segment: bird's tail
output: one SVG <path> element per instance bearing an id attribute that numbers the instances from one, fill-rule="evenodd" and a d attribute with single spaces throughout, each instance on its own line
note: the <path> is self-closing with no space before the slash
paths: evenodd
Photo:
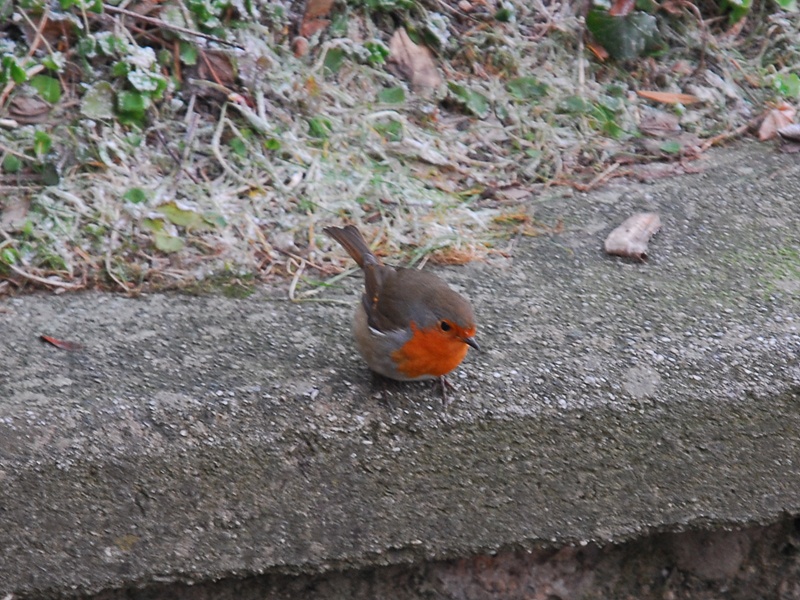
<path id="1" fill-rule="evenodd" d="M 372 253 L 359 230 L 353 225 L 348 225 L 342 228 L 338 227 L 329 227 L 322 229 L 326 234 L 338 242 L 343 247 L 362 269 L 367 265 L 382 265 L 382 261 Z"/>

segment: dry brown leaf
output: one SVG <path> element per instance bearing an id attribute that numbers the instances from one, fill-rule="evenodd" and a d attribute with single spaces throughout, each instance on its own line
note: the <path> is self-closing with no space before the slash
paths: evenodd
<path id="1" fill-rule="evenodd" d="M 796 153 L 800 152 L 800 124 L 793 123 L 782 128 L 777 132 L 781 137 L 784 142 L 780 147 L 780 151 L 784 153 Z"/>
<path id="2" fill-rule="evenodd" d="M 610 233 L 605 242 L 605 251 L 609 254 L 632 258 L 642 261 L 647 260 L 647 248 L 650 238 L 661 229 L 661 221 L 659 215 L 655 213 L 638 213 L 630 217 Z"/>
<path id="3" fill-rule="evenodd" d="M 794 108 L 786 102 L 783 102 L 769 111 L 759 127 L 759 140 L 764 141 L 768 140 L 778 135 L 778 130 L 785 128 L 793 123 L 796 112 Z"/>
<path id="4" fill-rule="evenodd" d="M 15 97 L 10 101 L 7 115 L 19 123 L 24 124 L 32 124 L 45 122 L 48 118 L 52 107 L 49 103 L 37 97 L 20 95 Z"/>
<path id="5" fill-rule="evenodd" d="M 132 12 L 134 12 L 140 15 L 149 16 L 158 16 L 162 9 L 161 3 L 153 0 L 142 0 L 142 1 L 130 3 L 131 4 L 126 3 L 128 9 Z"/>
<path id="6" fill-rule="evenodd" d="M 496 195 L 503 199 L 513 201 L 520 201 L 533 195 L 532 189 L 517 187 L 510 187 L 498 191 Z"/>
<path id="7" fill-rule="evenodd" d="M 328 16 L 334 4 L 334 0 L 309 0 L 306 6 L 306 9 L 304 15 L 304 20 L 323 18 Z"/>
<path id="8" fill-rule="evenodd" d="M 800 153 L 800 143 L 795 143 L 786 143 L 782 145 L 778 150 L 782 153 L 789 154 Z"/>
<path id="9" fill-rule="evenodd" d="M 7 232 L 19 231 L 24 225 L 30 206 L 30 198 L 12 197 L 2 205 L 0 213 L 0 229 Z"/>
<path id="10" fill-rule="evenodd" d="M 334 0 L 309 0 L 299 29 L 299 35 L 305 38 L 309 38 L 319 31 L 327 27 L 331 21 L 326 18 L 329 14 L 334 4 Z"/>
<path id="11" fill-rule="evenodd" d="M 197 78 L 214 82 L 227 88 L 233 87 L 236 81 L 237 75 L 236 68 L 230 57 L 223 51 L 202 51 L 200 59 L 197 64 Z"/>
<path id="12" fill-rule="evenodd" d="M 689 94 L 641 90 L 636 92 L 640 97 L 658 102 L 673 104 L 690 104 L 702 101 L 697 96 Z"/>
<path id="13" fill-rule="evenodd" d="M 800 143 L 800 124 L 793 123 L 784 127 L 780 128 L 777 132 L 782 138 L 788 141 Z"/>
<path id="14" fill-rule="evenodd" d="M 596 43 L 589 41 L 591 42 L 587 42 L 587 47 L 595 56 L 600 62 L 604 62 L 608 60 L 610 55 L 607 50 L 602 46 Z"/>
<path id="15" fill-rule="evenodd" d="M 678 16 L 682 15 L 684 11 L 683 6 L 681 2 L 677 2 L 673 0 L 667 0 L 661 4 L 660 8 L 669 14 L 673 16 Z"/>
<path id="16" fill-rule="evenodd" d="M 614 0 L 612 5 L 608 12 L 609 16 L 619 16 L 619 17 L 628 15 L 635 7 L 635 0 Z"/>
<path id="17" fill-rule="evenodd" d="M 686 60 L 682 60 L 678 59 L 680 60 L 675 61 L 670 69 L 673 74 L 679 77 L 685 77 L 690 75 L 694 72 L 694 68 L 690 62 Z"/>
<path id="18" fill-rule="evenodd" d="M 309 38 L 319 31 L 323 30 L 329 25 L 331 21 L 327 19 L 313 19 L 311 20 L 304 20 L 300 28 L 300 35 L 305 38 Z"/>
<path id="19" fill-rule="evenodd" d="M 435 64 L 431 52 L 427 47 L 415 44 L 410 38 L 404 28 L 401 27 L 395 31 L 390 41 L 390 53 L 389 60 L 404 78 L 408 79 L 414 91 L 421 92 L 433 90 L 439 86 L 442 81 Z"/>
<path id="20" fill-rule="evenodd" d="M 291 47 L 295 57 L 301 57 L 307 54 L 309 49 L 309 42 L 305 37 L 299 36 L 292 41 Z"/>
<path id="21" fill-rule="evenodd" d="M 40 335 L 40 339 L 45 342 L 50 344 L 60 349 L 70 351 L 77 351 L 83 349 L 82 345 L 78 343 L 70 341 L 58 339 L 51 336 L 44 335 Z"/>
<path id="22" fill-rule="evenodd" d="M 651 109 L 645 112 L 640 121 L 639 128 L 642 133 L 653 136 L 662 137 L 678 133 L 681 130 L 678 116 L 659 110 Z"/>

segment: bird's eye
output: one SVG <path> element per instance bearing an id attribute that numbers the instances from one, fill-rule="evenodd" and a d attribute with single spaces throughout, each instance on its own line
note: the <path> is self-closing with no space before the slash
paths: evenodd
<path id="1" fill-rule="evenodd" d="M 452 329 L 451 325 L 446 321 L 444 320 L 440 322 L 440 326 L 441 330 L 446 332 Z"/>

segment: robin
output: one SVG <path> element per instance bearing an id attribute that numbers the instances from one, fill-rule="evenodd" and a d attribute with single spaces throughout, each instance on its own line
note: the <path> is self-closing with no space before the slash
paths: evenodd
<path id="1" fill-rule="evenodd" d="M 440 378 L 445 403 L 447 382 L 445 376 L 462 362 L 470 347 L 481 350 L 474 338 L 476 331 L 474 314 L 469 302 L 434 274 L 413 269 L 395 268 L 386 265 L 372 253 L 360 232 L 354 225 L 343 227 L 326 227 L 324 232 L 343 246 L 364 272 L 365 290 L 354 316 L 353 329 L 357 349 L 372 370 L 386 377 L 401 381 L 413 381 Z"/>

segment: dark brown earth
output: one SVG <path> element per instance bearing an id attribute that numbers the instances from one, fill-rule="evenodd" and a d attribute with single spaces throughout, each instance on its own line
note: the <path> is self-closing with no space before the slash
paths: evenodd
<path id="1" fill-rule="evenodd" d="M 177 585 L 153 586 L 145 589 L 107 592 L 92 596 L 91 600 L 283 600 L 306 598 L 321 600 L 363 600 L 378 598 L 401 600 L 434 599 L 471 600 L 598 600 L 603 599 L 716 600 L 722 598 L 733 600 L 768 599 L 792 600 L 800 598 L 800 518 L 788 517 L 769 527 L 754 527 L 730 531 L 700 531 L 655 534 L 629 543 L 504 552 L 453 560 L 330 573 L 313 577 L 266 576 L 194 586 Z"/>

